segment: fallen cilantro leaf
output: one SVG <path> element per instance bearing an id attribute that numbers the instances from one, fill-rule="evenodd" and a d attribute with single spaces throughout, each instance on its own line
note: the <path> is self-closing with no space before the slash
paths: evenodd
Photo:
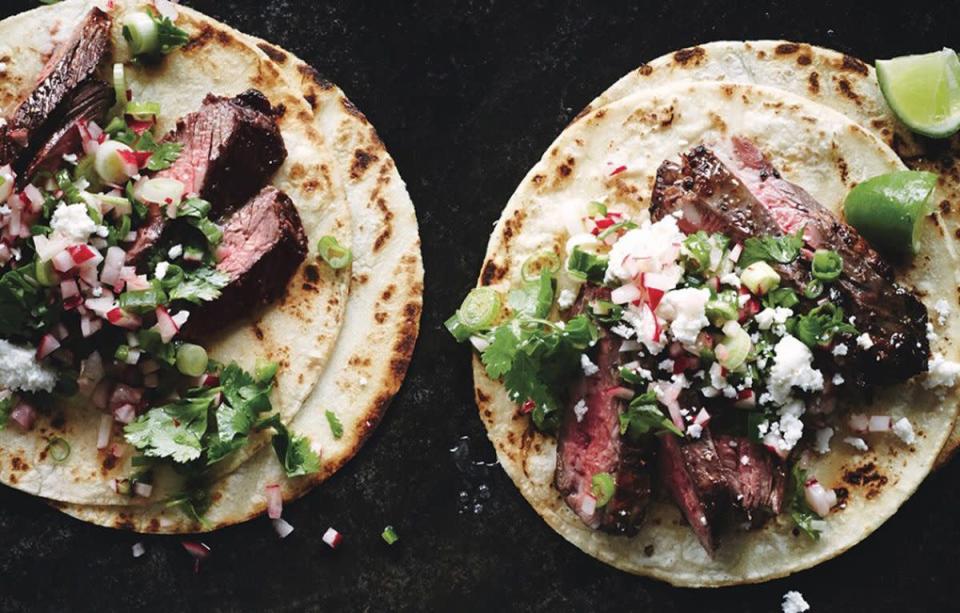
<path id="1" fill-rule="evenodd" d="M 219 298 L 222 289 L 228 285 L 230 280 L 226 274 L 209 267 L 203 267 L 191 272 L 186 273 L 183 281 L 171 290 L 169 296 L 171 300 L 186 300 L 195 304 L 212 301 Z"/>
<path id="2" fill-rule="evenodd" d="M 324 412 L 334 438 L 339 440 L 343 434 L 343 427 L 336 414 L 328 410 Z"/>

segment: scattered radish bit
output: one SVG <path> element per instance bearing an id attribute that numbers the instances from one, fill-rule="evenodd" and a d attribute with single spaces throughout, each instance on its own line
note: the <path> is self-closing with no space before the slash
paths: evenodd
<path id="1" fill-rule="evenodd" d="M 132 547 L 132 554 L 134 558 L 138 558 L 144 555 L 146 550 L 142 542 L 136 542 Z"/>
<path id="2" fill-rule="evenodd" d="M 281 539 L 285 538 L 294 531 L 294 527 L 289 523 L 280 517 L 272 519 L 273 527 Z M 323 539 L 326 543 L 326 534 Z M 330 545 L 331 547 L 336 548 L 336 545 Z M 336 538 L 340 538 L 339 533 Z M 339 543 L 338 539 L 337 543 Z"/>
<path id="3" fill-rule="evenodd" d="M 110 415 L 102 415 L 100 421 L 97 439 L 97 449 L 101 450 L 106 448 L 109 443 L 113 425 L 113 417 Z"/>
<path id="4" fill-rule="evenodd" d="M 279 519 L 282 514 L 282 504 L 283 502 L 279 484 L 270 484 L 266 486 L 266 495 L 268 506 L 268 517 L 271 519 Z"/>
<path id="5" fill-rule="evenodd" d="M 333 549 L 337 549 L 343 539 L 342 535 L 332 527 L 327 529 L 322 538 L 323 542 Z"/>

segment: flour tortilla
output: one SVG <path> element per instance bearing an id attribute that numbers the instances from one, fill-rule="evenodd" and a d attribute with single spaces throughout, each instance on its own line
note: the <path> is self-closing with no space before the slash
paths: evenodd
<path id="1" fill-rule="evenodd" d="M 332 175 L 334 144 L 310 124 L 314 114 L 296 89 L 291 89 L 274 65 L 241 40 L 238 34 L 189 9 L 182 9 L 178 24 L 191 34 L 191 43 L 166 57 L 160 65 L 147 67 L 126 66 L 127 82 L 136 99 L 160 102 L 163 107 L 159 134 L 170 128 L 176 119 L 198 109 L 207 93 L 232 96 L 252 87 L 261 90 L 274 105 L 283 105 L 285 112 L 279 123 L 289 156 L 271 182 L 288 194 L 296 205 L 308 237 L 310 254 L 291 280 L 283 300 L 252 313 L 205 343 L 212 358 L 228 363 L 232 360 L 251 370 L 258 358 L 278 361 L 281 365 L 272 402 L 285 423 L 292 419 L 314 387 L 332 351 L 341 326 L 349 290 L 350 270 L 333 271 L 317 259 L 316 244 L 321 235 L 335 235 L 342 244 L 350 246 L 351 220 L 342 177 Z M 12 426 L 0 432 L 0 481 L 29 493 L 64 502 L 107 505 L 147 504 L 149 500 L 116 494 L 111 487 L 113 479 L 129 478 L 134 450 L 124 444 L 124 456 L 116 461 L 106 452 L 95 449 L 101 412 L 93 407 L 73 402 L 39 418 L 32 432 L 22 433 Z M 5 115 L 32 84 L 56 42 L 72 34 L 74 27 L 95 3 L 73 0 L 34 10 L 0 21 L 0 54 L 8 69 L 0 88 L 0 104 Z M 255 436 L 250 445 L 216 467 L 216 474 L 228 474 L 270 441 L 268 432 Z M 170 469 L 156 470 L 152 500 L 163 500 L 181 489 L 181 478 Z M 127 47 L 119 30 L 124 11 L 141 6 L 140 2 L 123 1 L 114 12 L 114 61 L 127 61 Z M 47 451 L 50 437 L 61 437 L 70 444 L 72 452 L 64 463 L 55 463 Z M 122 428 L 116 425 L 112 441 L 122 443 Z M 102 77 L 109 82 L 111 65 L 108 60 Z"/>
<path id="2" fill-rule="evenodd" d="M 582 115 L 609 103 L 645 89 L 684 80 L 750 83 L 774 87 L 805 97 L 842 113 L 880 138 L 894 149 L 909 168 L 937 173 L 940 179 L 935 199 L 938 222 L 948 240 L 946 247 L 954 258 L 953 263 L 943 272 L 946 277 L 951 271 L 955 277 L 938 285 L 918 288 L 929 294 L 928 305 L 942 298 L 954 310 L 960 308 L 956 287 L 960 280 L 960 186 L 960 135 L 944 141 L 936 141 L 916 136 L 897 120 L 882 96 L 873 67 L 856 58 L 825 48 L 786 41 L 764 40 L 760 41 L 720 41 L 681 50 L 660 57 L 627 74 L 587 106 Z M 937 462 L 938 467 L 949 460 L 960 447 L 960 423 L 954 429 Z"/>
<path id="3" fill-rule="evenodd" d="M 504 290 L 520 282 L 521 265 L 530 255 L 550 248 L 560 252 L 568 235 L 584 231 L 581 220 L 590 201 L 600 200 L 639 219 L 645 215 L 658 165 L 702 142 L 712 146 L 738 134 L 755 142 L 787 179 L 804 187 L 821 203 L 837 213 L 849 189 L 863 179 L 905 167 L 896 154 L 871 133 L 834 110 L 780 90 L 752 85 L 683 82 L 641 91 L 585 113 L 556 140 L 511 198 L 491 237 L 479 283 Z M 656 500 L 636 538 L 614 536 L 587 528 L 566 505 L 553 485 L 556 462 L 556 439 L 536 432 L 500 383 L 488 379 L 480 362 L 474 359 L 477 404 L 501 464 L 530 503 L 558 533 L 590 555 L 628 572 L 655 577 L 677 585 L 698 587 L 760 582 L 807 568 L 835 556 L 862 540 L 896 511 L 928 473 L 954 422 L 958 406 L 915 383 L 885 389 L 873 405 L 857 408 L 858 412 L 909 417 L 918 433 L 916 444 L 908 447 L 892 435 L 869 437 L 870 450 L 861 454 L 835 437 L 830 455 L 814 457 L 810 473 L 827 487 L 848 489 L 847 508 L 831 512 L 820 541 L 794 535 L 792 523 L 782 515 L 759 531 L 725 533 L 715 558 L 710 559 L 671 501 Z M 910 267 L 897 271 L 904 285 L 948 291 L 953 283 L 944 276 L 952 264 L 937 224 L 924 222 L 923 250 Z M 952 316 L 944 328 L 944 336 L 960 333 L 958 317 Z M 950 359 L 957 359 L 957 349 L 942 341 L 934 345 Z M 848 470 L 871 475 L 856 485 Z M 620 165 L 627 170 L 610 175 Z"/>
<path id="4" fill-rule="evenodd" d="M 57 505 L 61 510 L 84 521 L 141 532 L 179 533 L 211 530 L 255 517 L 266 510 L 265 488 L 269 484 L 280 483 L 285 501 L 296 499 L 330 476 L 355 454 L 377 424 L 402 383 L 416 340 L 422 306 L 423 274 L 415 210 L 396 167 L 369 121 L 356 109 L 339 88 L 320 78 L 312 68 L 287 52 L 258 39 L 246 38 L 273 62 L 313 108 L 313 126 L 335 145 L 333 176 L 345 185 L 352 217 L 354 270 L 343 328 L 332 357 L 316 388 L 290 427 L 322 445 L 320 473 L 290 480 L 284 477 L 271 449 L 266 449 L 227 478 L 214 484 L 212 491 L 214 502 L 205 518 L 208 523 L 202 527 L 177 510 L 158 505 L 140 508 Z M 333 439 L 323 411 L 333 410 L 345 427 L 342 439 Z"/>

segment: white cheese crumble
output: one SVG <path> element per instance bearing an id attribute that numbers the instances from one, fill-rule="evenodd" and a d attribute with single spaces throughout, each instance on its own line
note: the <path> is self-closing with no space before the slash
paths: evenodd
<path id="1" fill-rule="evenodd" d="M 816 452 L 822 455 L 828 453 L 830 450 L 830 441 L 834 434 L 833 428 L 825 427 L 816 431 L 814 448 Z"/>
<path id="2" fill-rule="evenodd" d="M 946 324 L 949 316 L 951 312 L 951 308 L 947 300 L 940 298 L 942 299 L 937 300 L 933 306 L 934 309 L 937 314 L 937 323 L 942 326 Z"/>
<path id="3" fill-rule="evenodd" d="M 170 263 L 166 261 L 158 262 L 155 268 L 155 277 L 160 280 L 164 279 L 169 269 Z"/>
<path id="4" fill-rule="evenodd" d="M 584 399 L 580 399 L 574 407 L 574 412 L 578 423 L 582 421 L 584 417 L 588 410 L 588 406 Z"/>
<path id="5" fill-rule="evenodd" d="M 662 371 L 667 372 L 672 372 L 675 363 L 674 360 L 667 358 L 669 359 L 665 359 L 658 364 L 658 368 Z"/>
<path id="6" fill-rule="evenodd" d="M 842 440 L 856 449 L 860 451 L 867 451 L 869 448 L 866 442 L 862 438 L 858 437 L 846 437 Z"/>
<path id="7" fill-rule="evenodd" d="M 575 302 L 577 297 L 576 293 L 569 289 L 563 289 L 560 293 L 557 300 L 558 307 L 562 310 L 568 310 Z"/>
<path id="8" fill-rule="evenodd" d="M 763 439 L 765 445 L 785 453 L 793 449 L 802 437 L 803 433 L 803 423 L 800 418 L 805 410 L 803 402 L 798 400 L 793 400 L 781 408 L 779 421 L 768 424 L 767 431 Z"/>
<path id="9" fill-rule="evenodd" d="M 636 331 L 632 328 L 623 324 L 618 324 L 611 327 L 611 331 L 624 339 L 628 339 L 632 337 L 635 332 Z"/>
<path id="10" fill-rule="evenodd" d="M 183 247 L 181 244 L 177 244 L 173 246 L 168 250 L 168 257 L 172 260 L 179 258 L 183 253 Z"/>
<path id="11" fill-rule="evenodd" d="M 866 350 L 871 348 L 874 344 L 873 340 L 868 333 L 864 333 L 856 338 L 856 342 L 859 347 Z"/>
<path id="12" fill-rule="evenodd" d="M 784 324 L 794 313 L 790 308 L 780 307 L 770 308 L 768 307 L 756 314 L 755 319 L 760 330 L 769 330 L 775 324 Z"/>
<path id="13" fill-rule="evenodd" d="M 893 433 L 901 439 L 906 445 L 911 445 L 915 442 L 916 438 L 911 422 L 905 417 L 904 417 L 893 423 L 892 428 Z"/>
<path id="14" fill-rule="evenodd" d="M 809 392 L 823 390 L 824 379 L 822 373 L 812 367 L 813 354 L 806 345 L 791 335 L 786 335 L 775 346 L 774 364 L 771 368 L 768 389 L 774 402 L 782 405 L 788 400 L 794 387 Z"/>
<path id="15" fill-rule="evenodd" d="M 741 280 L 735 273 L 731 272 L 720 277 L 720 281 L 722 284 L 731 286 L 738 289 L 741 285 Z"/>
<path id="16" fill-rule="evenodd" d="M 670 291 L 665 294 L 657 310 L 660 315 L 670 322 L 670 330 L 676 340 L 686 345 L 694 344 L 701 330 L 710 324 L 705 314 L 705 306 L 710 297 L 710 293 L 708 289 L 686 288 Z"/>
<path id="17" fill-rule="evenodd" d="M 593 376 L 599 372 L 599 367 L 591 361 L 589 357 L 585 354 L 581 354 L 581 367 L 584 373 L 587 377 Z"/>
<path id="18" fill-rule="evenodd" d="M 686 434 L 691 438 L 695 439 L 699 439 L 702 433 L 702 426 L 698 424 L 690 424 L 686 430 Z"/>
<path id="19" fill-rule="evenodd" d="M 88 216 L 86 204 L 62 204 L 56 208 L 49 225 L 54 233 L 77 242 L 86 242 L 89 236 L 97 230 L 97 224 Z"/>
<path id="20" fill-rule="evenodd" d="M 941 387 L 953 387 L 957 382 L 958 377 L 960 377 L 960 363 L 945 359 L 943 355 L 939 353 L 934 353 L 928 365 L 929 371 L 922 384 L 925 388 L 930 389 Z"/>
<path id="21" fill-rule="evenodd" d="M 836 373 L 833 377 L 831 382 L 835 385 L 841 385 L 846 381 L 840 373 Z"/>
<path id="22" fill-rule="evenodd" d="M 783 595 L 782 604 L 782 613 L 803 613 L 810 610 L 810 606 L 805 600 L 800 592 L 796 591 L 789 591 Z"/>
<path id="23" fill-rule="evenodd" d="M 835 356 L 844 356 L 848 354 L 849 349 L 847 345 L 842 343 L 836 345 L 832 350 L 832 354 Z"/>
<path id="24" fill-rule="evenodd" d="M 749 465 L 750 461 L 750 460 L 749 456 L 745 455 L 740 457 L 740 464 L 745 466 Z"/>
<path id="25" fill-rule="evenodd" d="M 0 387 L 11 390 L 32 391 L 52 391 L 56 383 L 56 375 L 54 371 L 40 364 L 36 359 L 36 351 L 30 348 L 20 347 L 0 338 Z"/>

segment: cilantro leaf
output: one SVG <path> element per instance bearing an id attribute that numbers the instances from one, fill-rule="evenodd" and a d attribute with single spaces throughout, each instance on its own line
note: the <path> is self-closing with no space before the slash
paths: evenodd
<path id="1" fill-rule="evenodd" d="M 657 406 L 656 394 L 648 392 L 635 397 L 627 408 L 619 417 L 621 434 L 627 434 L 634 440 L 651 431 L 655 433 L 670 432 L 678 436 L 683 436 L 683 434 L 672 421 Z"/>
<path id="2" fill-rule="evenodd" d="M 171 289 L 169 296 L 170 300 L 186 300 L 195 304 L 216 300 L 220 295 L 220 290 L 227 286 L 230 280 L 228 275 L 209 267 L 202 267 L 190 272 L 185 273 L 183 282 Z"/>
<path id="3" fill-rule="evenodd" d="M 809 507 L 804 496 L 804 488 L 807 481 L 807 472 L 796 463 L 791 470 L 791 477 L 787 493 L 788 508 L 791 518 L 797 527 L 811 539 L 818 540 L 820 536 L 820 530 L 814 522 L 822 522 L 821 518 Z"/>
<path id="4" fill-rule="evenodd" d="M 125 437 L 128 442 L 147 456 L 170 458 L 175 462 L 184 463 L 200 458 L 203 448 L 202 440 L 208 426 L 208 410 L 214 398 L 214 393 L 207 393 L 202 396 L 179 400 L 169 404 L 153 408 L 125 427 Z"/>
<path id="5" fill-rule="evenodd" d="M 2 392 L 7 394 L 6 396 L 0 395 L 0 430 L 5 429 L 10 414 L 14 406 L 14 396 L 8 392 Z"/>
<path id="6" fill-rule="evenodd" d="M 186 31 L 177 27 L 168 17 L 159 18 L 154 15 L 154 21 L 157 27 L 158 33 L 159 50 L 161 54 L 168 54 L 178 48 L 183 46 L 189 42 L 189 36 Z"/>
<path id="7" fill-rule="evenodd" d="M 798 318 L 793 326 L 792 333 L 800 340 L 810 347 L 827 346 L 831 343 L 834 335 L 839 333 L 856 334 L 858 329 L 844 320 L 844 313 L 841 308 L 830 302 L 825 302 Z"/>
<path id="8" fill-rule="evenodd" d="M 758 261 L 774 262 L 784 264 L 790 263 L 797 258 L 804 243 L 803 238 L 803 227 L 794 234 L 778 237 L 769 236 L 748 238 L 744 241 L 742 253 L 737 263 L 740 267 L 745 268 L 751 264 Z"/>
<path id="9" fill-rule="evenodd" d="M 204 487 L 188 486 L 182 491 L 176 494 L 166 501 L 166 507 L 177 507 L 189 517 L 200 524 L 206 529 L 212 527 L 212 524 L 204 517 L 212 502 L 208 489 Z"/>
<path id="10" fill-rule="evenodd" d="M 481 361 L 485 365 L 488 376 L 494 379 L 499 379 L 510 370 L 515 355 L 519 344 L 519 340 L 509 325 L 503 325 L 494 332 L 493 339 L 481 356 Z"/>
<path id="11" fill-rule="evenodd" d="M 174 142 L 166 142 L 158 145 L 153 151 L 151 156 L 146 163 L 146 168 L 151 171 L 158 171 L 170 168 L 178 159 L 183 148 L 183 144 Z"/>
<path id="12" fill-rule="evenodd" d="M 327 420 L 333 436 L 336 439 L 340 439 L 343 434 L 343 427 L 338 417 L 334 412 L 327 410 L 325 414 Z"/>
<path id="13" fill-rule="evenodd" d="M 270 426 L 275 432 L 272 442 L 276 454 L 284 470 L 287 477 L 301 476 L 318 472 L 320 468 L 320 462 L 318 454 L 311 448 L 309 440 L 305 437 L 291 433 L 282 423 L 277 413 L 259 423 L 256 429 L 260 430 Z"/>
<path id="14" fill-rule="evenodd" d="M 9 270 L 0 277 L 0 337 L 8 338 L 19 337 L 30 337 L 30 332 L 44 330 L 53 325 L 59 317 L 59 309 L 56 303 L 49 305 L 46 299 L 46 292 L 36 279 L 33 265 L 22 265 L 16 269 Z"/>

